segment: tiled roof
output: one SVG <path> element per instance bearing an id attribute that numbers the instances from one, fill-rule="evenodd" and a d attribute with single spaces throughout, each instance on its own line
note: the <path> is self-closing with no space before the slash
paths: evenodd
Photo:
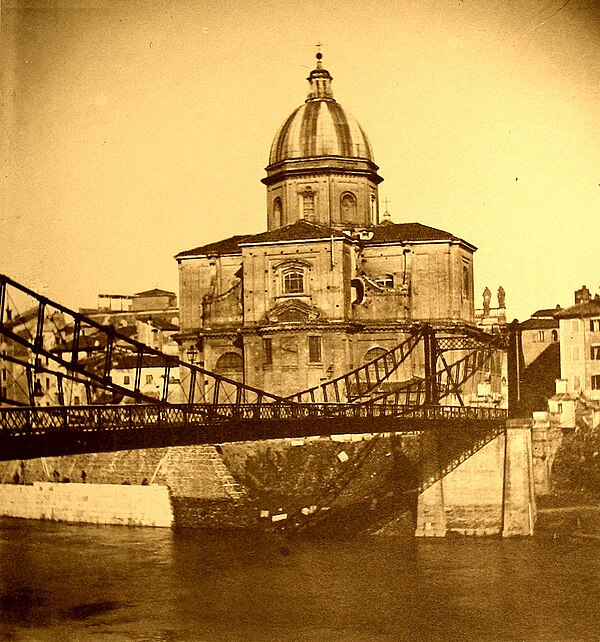
<path id="1" fill-rule="evenodd" d="M 300 220 L 292 224 L 270 231 L 251 236 L 244 240 L 240 245 L 274 242 L 281 242 L 299 240 L 308 240 L 329 239 L 332 237 L 343 238 L 346 236 L 334 229 L 304 220 Z"/>
<path id="2" fill-rule="evenodd" d="M 551 329 L 558 328 L 559 325 L 557 320 L 553 318 L 531 318 L 519 324 L 520 329 L 524 330 L 539 329 Z"/>
<path id="3" fill-rule="evenodd" d="M 581 303 L 560 311 L 556 312 L 556 318 L 564 318 L 600 316 L 600 300 L 595 299 L 585 303 Z"/>
<path id="4" fill-rule="evenodd" d="M 562 309 L 558 304 L 555 308 L 547 309 L 542 309 L 538 310 L 531 315 L 531 318 L 553 318 L 556 313 Z"/>
<path id="5" fill-rule="evenodd" d="M 224 255 L 225 254 L 241 254 L 241 249 L 239 248 L 239 244 L 246 239 L 252 238 L 252 235 L 236 235 L 226 239 L 212 243 L 189 250 L 178 253 L 175 257 L 176 259 L 181 258 L 195 256 Z"/>
<path id="6" fill-rule="evenodd" d="M 237 235 L 226 239 L 177 254 L 176 259 L 195 256 L 203 256 L 233 254 L 241 254 L 241 245 L 308 240 L 313 240 L 349 237 L 344 232 L 304 220 L 300 220 L 289 225 L 273 230 L 253 235 Z M 365 245 L 373 244 L 401 242 L 436 241 L 449 241 L 466 243 L 475 250 L 474 246 L 447 232 L 418 223 L 402 223 L 398 224 L 386 221 L 378 225 L 361 231 L 365 233 L 355 236 L 351 232 L 350 237 L 361 240 Z M 372 236 L 368 238 L 370 231 Z"/>
<path id="7" fill-rule="evenodd" d="M 371 244 L 393 242 L 428 241 L 440 240 L 455 241 L 461 241 L 463 240 L 447 232 L 415 222 L 411 223 L 394 223 L 390 221 L 385 221 L 380 224 L 370 229 L 375 233 L 367 243 Z"/>

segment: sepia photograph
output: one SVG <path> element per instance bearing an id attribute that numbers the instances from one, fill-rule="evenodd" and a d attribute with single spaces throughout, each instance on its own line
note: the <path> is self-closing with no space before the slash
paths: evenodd
<path id="1" fill-rule="evenodd" d="M 591 0 L 0 0 L 0 640 L 15 642 L 592 642 L 600 637 L 600 2 Z"/>

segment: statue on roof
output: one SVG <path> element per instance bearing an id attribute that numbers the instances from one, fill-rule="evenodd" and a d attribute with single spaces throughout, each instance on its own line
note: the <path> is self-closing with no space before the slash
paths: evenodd
<path id="1" fill-rule="evenodd" d="M 503 287 L 499 286 L 497 295 L 498 297 L 498 307 L 501 308 L 505 308 L 505 291 Z"/>
<path id="2" fill-rule="evenodd" d="M 491 292 L 488 287 L 486 287 L 483 292 L 483 311 L 484 317 L 488 317 L 490 314 L 490 310 Z"/>

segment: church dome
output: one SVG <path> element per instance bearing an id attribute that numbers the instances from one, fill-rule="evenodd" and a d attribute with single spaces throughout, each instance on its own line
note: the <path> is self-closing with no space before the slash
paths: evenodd
<path id="1" fill-rule="evenodd" d="M 336 157 L 367 160 L 374 163 L 371 146 L 367 137 L 358 122 L 335 101 L 331 89 L 332 78 L 328 71 L 322 67 L 321 54 L 317 54 L 317 67 L 308 76 L 310 87 L 308 96 L 304 104 L 297 108 L 286 120 L 277 132 L 271 147 L 269 161 L 270 166 L 289 160 L 322 157 Z"/>

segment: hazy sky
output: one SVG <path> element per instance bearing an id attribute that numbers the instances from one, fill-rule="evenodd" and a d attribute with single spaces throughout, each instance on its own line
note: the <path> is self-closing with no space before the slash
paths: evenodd
<path id="1" fill-rule="evenodd" d="M 509 317 L 526 318 L 537 308 L 573 304 L 573 290 L 585 284 L 595 293 L 600 287 L 600 4 L 595 0 L 347 0 L 251 1 L 1 0 L 2 140 L 0 271 L 72 307 L 95 305 L 97 293 L 132 293 L 154 287 L 179 290 L 175 253 L 234 234 L 266 230 L 265 187 L 260 183 L 278 125 L 306 98 L 306 77 L 314 65 L 315 44 L 321 41 L 325 67 L 332 72 L 334 96 L 357 119 L 370 138 L 383 180 L 380 191 L 395 222 L 418 222 L 443 229 L 476 244 L 476 306 L 485 287 L 505 287 Z"/>

